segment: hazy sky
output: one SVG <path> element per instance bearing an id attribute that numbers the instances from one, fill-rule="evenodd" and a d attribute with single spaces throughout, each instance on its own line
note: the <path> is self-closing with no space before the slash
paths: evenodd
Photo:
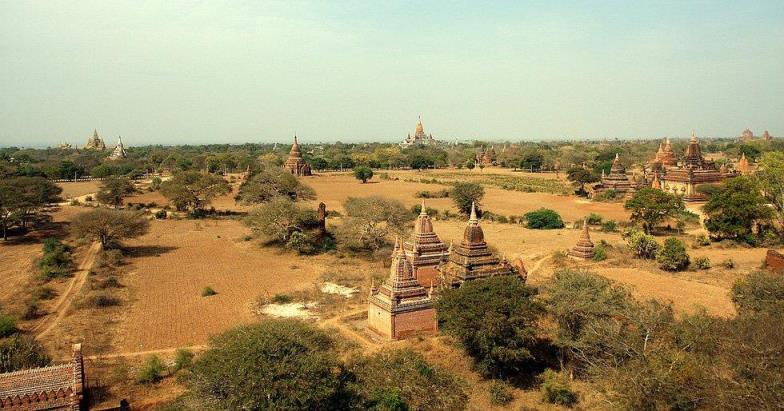
<path id="1" fill-rule="evenodd" d="M 303 141 L 393 141 L 412 131 L 420 113 L 426 130 L 441 139 L 529 139 L 685 136 L 694 128 L 700 136 L 733 136 L 748 126 L 758 134 L 768 128 L 773 135 L 784 136 L 784 1 L 634 1 L 526 2 L 280 1 L 19 1 L 0 0 L 0 145 L 53 145 L 63 141 L 82 145 L 95 127 L 110 145 L 120 134 L 128 145 L 191 143 L 288 142 L 295 131 Z"/>

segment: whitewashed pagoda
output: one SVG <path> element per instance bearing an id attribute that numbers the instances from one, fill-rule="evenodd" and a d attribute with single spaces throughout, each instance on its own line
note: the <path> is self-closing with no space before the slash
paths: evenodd
<path id="1" fill-rule="evenodd" d="M 127 158 L 127 154 L 124 148 L 124 147 L 121 136 L 118 139 L 118 144 L 117 144 L 112 152 L 109 157 L 110 160 L 115 160 Z"/>

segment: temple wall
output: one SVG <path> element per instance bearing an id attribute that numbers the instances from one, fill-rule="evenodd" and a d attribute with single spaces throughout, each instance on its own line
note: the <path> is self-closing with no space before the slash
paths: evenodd
<path id="1" fill-rule="evenodd" d="M 433 334 L 437 332 L 436 310 L 433 307 L 428 309 L 402 313 L 397 315 L 393 318 L 394 324 L 394 339 L 400 339 L 413 335 L 418 334 Z"/>
<path id="2" fill-rule="evenodd" d="M 431 285 L 431 280 L 433 284 L 437 283 L 437 278 L 439 274 L 436 266 L 422 266 L 416 268 L 414 274 L 419 284 L 424 288 L 429 289 Z"/>
<path id="3" fill-rule="evenodd" d="M 765 260 L 765 264 L 768 269 L 773 271 L 784 272 L 784 256 L 779 252 L 775 250 L 769 249 L 767 252 Z"/>
<path id="4" fill-rule="evenodd" d="M 371 303 L 370 302 L 368 312 L 368 328 L 384 337 L 391 339 L 392 337 L 392 328 L 393 324 L 392 322 L 391 313 Z"/>

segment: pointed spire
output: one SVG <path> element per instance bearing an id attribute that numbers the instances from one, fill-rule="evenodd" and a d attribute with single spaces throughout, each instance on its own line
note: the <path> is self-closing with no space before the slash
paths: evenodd
<path id="1" fill-rule="evenodd" d="M 405 254 L 404 245 L 403 247 L 403 242 L 397 242 L 398 249 L 398 253 L 399 251 L 400 255 L 404 255 Z"/>
<path id="2" fill-rule="evenodd" d="M 93 139 L 94 138 L 98 138 L 98 136 L 97 129 L 94 129 Z"/>
<path id="3" fill-rule="evenodd" d="M 425 200 L 423 197 L 421 207 L 420 216 L 427 216 Z"/>
<path id="4" fill-rule="evenodd" d="M 589 231 L 588 226 L 588 220 L 589 219 L 585 218 L 583 223 L 583 227 L 582 238 L 590 239 Z"/>
<path id="5" fill-rule="evenodd" d="M 472 202 L 471 210 L 470 215 L 469 221 L 473 222 L 477 222 L 478 220 L 476 211 L 475 202 Z"/>

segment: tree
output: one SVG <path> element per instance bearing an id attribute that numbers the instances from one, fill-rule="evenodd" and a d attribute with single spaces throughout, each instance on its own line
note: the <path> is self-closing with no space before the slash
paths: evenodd
<path id="1" fill-rule="evenodd" d="M 100 189 L 96 195 L 97 200 L 102 203 L 114 206 L 116 208 L 122 204 L 123 199 L 127 196 L 136 192 L 136 190 L 133 184 L 128 178 L 122 177 L 109 177 L 104 180 Z"/>
<path id="2" fill-rule="evenodd" d="M 764 154 L 759 164 L 759 169 L 755 175 L 756 180 L 758 181 L 763 194 L 765 198 L 774 208 L 780 226 L 784 226 L 784 152 L 778 151 L 772 151 Z"/>
<path id="3" fill-rule="evenodd" d="M 24 227 L 27 220 L 47 205 L 61 200 L 59 195 L 63 190 L 48 179 L 40 177 L 16 177 L 0 180 L 0 223 L 2 227 L 4 240 L 7 240 L 7 229 L 19 223 Z"/>
<path id="4" fill-rule="evenodd" d="M 543 156 L 537 152 L 527 153 L 527 154 L 523 156 L 519 163 L 519 167 L 522 169 L 532 171 L 537 171 L 541 170 L 544 160 Z"/>
<path id="5" fill-rule="evenodd" d="M 485 193 L 483 186 L 475 183 L 461 182 L 457 182 L 453 187 L 450 193 L 450 195 L 459 211 L 465 215 L 469 215 L 473 204 L 475 204 L 477 208 L 480 208 L 481 201 Z"/>
<path id="6" fill-rule="evenodd" d="M 173 178 L 160 184 L 160 193 L 174 203 L 178 210 L 186 210 L 197 211 L 201 210 L 217 196 L 231 192 L 231 187 L 222 177 L 210 174 L 204 174 L 197 171 L 185 171 L 175 174 Z"/>
<path id="7" fill-rule="evenodd" d="M 706 215 L 705 226 L 715 240 L 728 238 L 754 244 L 754 229 L 757 224 L 771 223 L 772 213 L 765 199 L 761 193 L 760 187 L 754 179 L 744 176 L 740 176 L 730 180 L 721 188 L 713 194 L 703 208 Z"/>
<path id="8" fill-rule="evenodd" d="M 578 186 L 576 193 L 581 194 L 581 195 L 586 193 L 585 184 L 593 183 L 599 181 L 599 177 L 595 174 L 590 171 L 585 169 L 581 167 L 574 167 L 567 170 L 567 179 L 572 182 Z"/>
<path id="9" fill-rule="evenodd" d="M 536 325 L 544 311 L 542 304 L 535 300 L 536 290 L 526 286 L 517 276 L 498 276 L 479 281 L 466 282 L 459 289 L 446 289 L 436 303 L 442 330 L 458 339 L 471 357 L 480 373 L 486 376 L 501 377 L 513 375 L 526 369 L 534 360 L 533 351 L 538 342 Z"/>
<path id="10" fill-rule="evenodd" d="M 321 157 L 316 157 L 311 160 L 311 165 L 313 169 L 320 171 L 326 169 L 328 166 L 328 161 Z"/>
<path id="11" fill-rule="evenodd" d="M 463 382 L 450 372 L 427 363 L 420 354 L 410 349 L 382 350 L 370 356 L 361 358 L 348 367 L 354 378 L 351 386 L 358 397 L 357 409 L 430 410 L 456 410 L 465 409 L 468 401 Z M 391 403 L 398 406 L 390 407 Z"/>
<path id="12" fill-rule="evenodd" d="M 653 229 L 667 218 L 679 218 L 681 214 L 685 211 L 685 206 L 681 198 L 657 189 L 649 188 L 643 188 L 634 193 L 631 199 L 627 200 L 624 206 L 625 209 L 631 211 L 631 221 L 637 224 L 641 224 L 646 234 L 650 234 Z"/>
<path id="13" fill-rule="evenodd" d="M 659 245 L 655 238 L 652 235 L 646 234 L 636 229 L 632 229 L 629 231 L 624 232 L 624 236 L 630 249 L 633 251 L 636 257 L 644 259 L 655 259 L 659 249 Z"/>
<path id="14" fill-rule="evenodd" d="M 284 172 L 278 168 L 265 170 L 255 175 L 248 181 L 242 184 L 236 198 L 240 203 L 247 204 L 257 204 L 269 201 L 276 197 L 281 196 L 287 197 L 293 201 L 302 201 L 315 199 L 315 191 L 310 187 L 301 182 L 297 177 L 288 173 Z"/>
<path id="15" fill-rule="evenodd" d="M 121 239 L 135 238 L 145 234 L 149 228 L 149 221 L 140 213 L 130 211 L 116 210 L 100 208 L 78 214 L 73 220 L 71 224 L 71 232 L 75 237 L 86 238 L 90 238 L 99 241 L 104 249 L 110 248 L 117 245 Z"/>
<path id="16" fill-rule="evenodd" d="M 564 224 L 559 214 L 554 210 L 543 208 L 526 213 L 524 216 L 526 220 L 526 227 L 530 229 L 556 229 L 563 228 Z"/>
<path id="17" fill-rule="evenodd" d="M 210 409 L 236 410 L 287 409 L 338 409 L 335 400 L 341 388 L 338 356 L 335 349 L 335 343 L 325 331 L 299 321 L 287 319 L 283 320 L 267 320 L 259 324 L 240 326 L 211 339 L 210 349 L 200 356 L 193 366 L 187 385 L 196 397 Z"/>
<path id="18" fill-rule="evenodd" d="M 586 356 L 597 355 L 589 352 L 600 348 L 594 345 L 590 331 L 596 323 L 610 319 L 629 307 L 633 300 L 628 289 L 614 283 L 607 279 L 588 272 L 564 270 L 556 272 L 547 287 L 545 300 L 547 311 L 557 325 L 555 345 L 559 347 L 562 369 L 566 360 L 569 367 L 583 372 L 589 364 Z"/>
<path id="19" fill-rule="evenodd" d="M 405 225 L 414 218 L 401 202 L 378 196 L 359 198 L 350 197 L 343 203 L 348 217 L 338 229 L 338 238 L 347 248 L 357 250 L 377 250 L 385 243 L 390 232 L 394 232 L 399 235 L 404 233 L 406 229 Z"/>
<path id="20" fill-rule="evenodd" d="M 44 347 L 34 339 L 23 335 L 17 334 L 7 338 L 0 340 L 0 373 L 4 373 L 16 371 L 24 369 L 42 367 L 49 365 L 52 361 L 48 356 Z"/>
<path id="21" fill-rule="evenodd" d="M 370 167 L 364 166 L 357 166 L 353 171 L 355 178 L 359 180 L 363 183 L 365 183 L 373 177 L 373 171 Z"/>
<path id="22" fill-rule="evenodd" d="M 311 210 L 305 210 L 286 197 L 279 196 L 263 204 L 259 207 L 251 211 L 245 220 L 245 224 L 251 228 L 254 233 L 261 235 L 271 240 L 284 243 L 288 242 L 293 233 L 303 231 L 314 224 L 316 219 L 315 213 Z"/>
<path id="23" fill-rule="evenodd" d="M 674 237 L 671 237 L 666 239 L 662 248 L 658 253 L 656 259 L 661 269 L 668 271 L 680 271 L 688 267 L 690 260 L 683 242 Z"/>

